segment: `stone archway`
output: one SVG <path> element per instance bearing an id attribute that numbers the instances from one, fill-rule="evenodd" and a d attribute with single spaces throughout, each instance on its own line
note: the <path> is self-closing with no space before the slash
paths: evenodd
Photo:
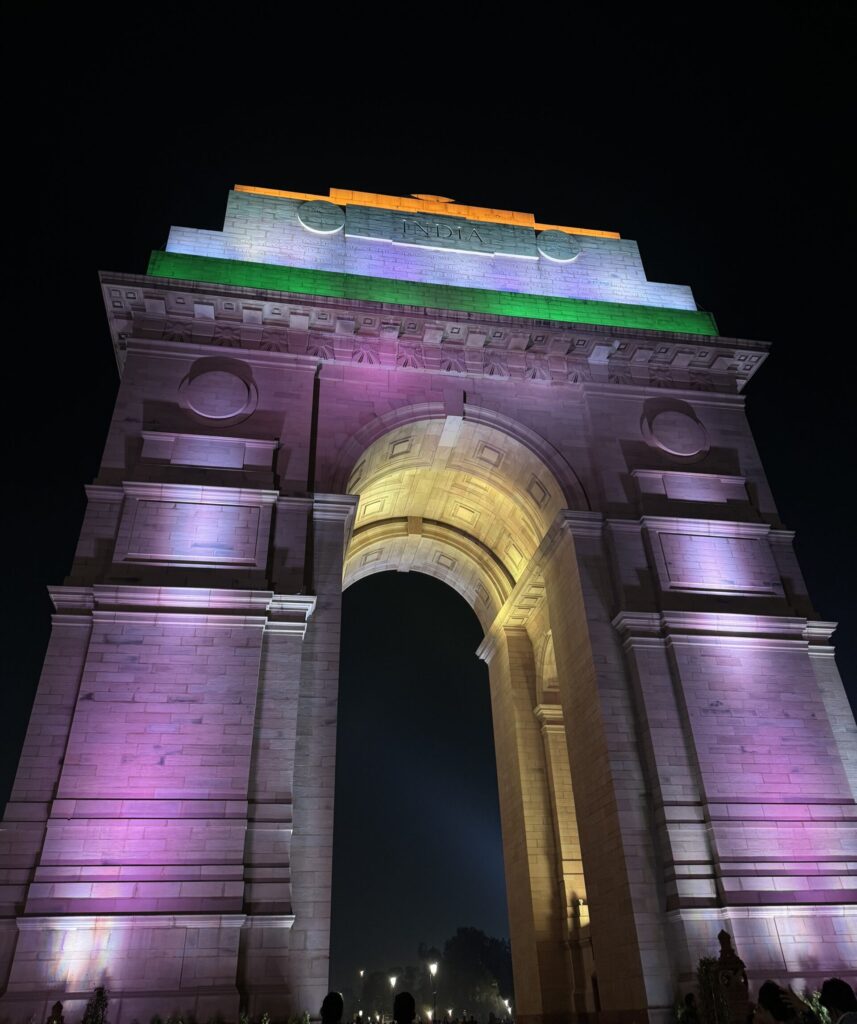
<path id="1" fill-rule="evenodd" d="M 342 583 L 382 566 L 433 572 L 471 601 L 487 632 L 479 652 L 489 666 L 520 1016 L 533 1023 L 590 1010 L 594 959 L 603 1022 L 664 1021 L 725 927 L 755 980 L 772 976 L 802 988 L 831 973 L 853 977 L 857 940 L 854 862 L 842 860 L 857 831 L 857 740 L 829 642 L 833 626 L 817 620 L 746 422 L 741 391 L 765 357 L 766 345 L 721 337 L 686 287 L 647 281 L 635 243 L 599 230 L 539 225 L 532 214 L 334 190 L 329 198 L 240 187 L 231 194 L 223 233 L 177 228 L 144 275 L 104 272 L 101 285 L 123 381 L 69 578 L 50 592 L 56 608 L 49 649 L 5 822 L 0 957 L 3 1011 L 15 1018 L 45 1017 L 54 998 L 66 999 L 71 1021 L 94 985 L 110 980 L 116 1024 L 177 1011 L 236 1019 L 239 1007 L 286 1016 L 319 1006 L 328 984 L 331 855 Z M 439 228 L 451 216 L 466 235 Z"/>
<path id="2" fill-rule="evenodd" d="M 531 435 L 529 446 L 496 426 L 462 417 L 413 419 L 400 409 L 400 424 L 379 436 L 355 457 L 347 488 L 360 498 L 344 562 L 343 587 L 380 571 L 422 572 L 446 582 L 469 602 L 487 634 L 502 635 L 508 648 L 499 658 L 496 643 L 480 650 L 489 667 L 507 891 L 518 1013 L 524 1019 L 592 1010 L 588 979 L 590 960 L 586 897 L 555 658 L 550 634 L 544 580 L 536 554 L 566 502 L 561 484 L 536 452 L 538 439 Z M 545 699 L 534 652 L 542 650 L 542 669 L 548 645 L 551 698 Z"/>

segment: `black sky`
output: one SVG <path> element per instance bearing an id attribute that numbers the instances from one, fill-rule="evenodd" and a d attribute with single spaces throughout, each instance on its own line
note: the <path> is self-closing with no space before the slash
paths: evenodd
<path id="1" fill-rule="evenodd" d="M 486 22 L 473 37 L 432 11 L 432 22 L 380 42 L 381 24 L 321 26 L 250 9 L 214 21 L 210 8 L 193 6 L 117 21 L 117 15 L 19 13 L 8 34 L 27 72 L 7 92 L 6 250 L 14 273 L 4 279 L 7 504 L 0 800 L 6 797 L 22 740 L 48 633 L 47 584 L 61 582 L 72 556 L 83 510 L 83 485 L 94 479 L 118 382 L 95 273 L 99 268 L 143 273 L 149 251 L 164 245 L 170 224 L 221 228 L 226 192 L 235 182 L 324 193 L 331 185 L 404 195 L 431 192 L 462 202 L 535 212 L 540 221 L 618 230 L 639 243 L 650 280 L 689 284 L 725 335 L 773 342 L 772 355 L 747 390 L 748 414 L 784 524 L 797 531 L 797 550 L 820 617 L 838 620 L 838 662 L 853 704 L 857 704 L 857 602 L 854 599 L 854 18 L 849 4 L 753 4 L 749 16 L 703 6 L 670 19 L 610 9 L 603 22 Z M 356 932 L 384 970 L 396 946 L 417 938 L 438 942 L 450 925 L 501 926 L 502 891 L 487 886 L 497 877 L 498 841 L 486 850 L 482 904 L 468 865 L 451 839 L 446 869 L 426 872 L 425 906 L 410 936 L 398 932 L 396 836 L 433 850 L 425 821 L 430 816 L 439 836 L 469 836 L 459 802 L 429 796 L 435 777 L 458 778 L 456 727 L 461 693 L 485 721 L 479 684 L 444 660 L 453 649 L 474 650 L 467 610 L 430 653 L 435 670 L 395 664 L 371 605 L 420 613 L 435 607 L 434 581 L 371 579 L 346 596 L 346 643 L 359 653 L 344 667 L 343 714 L 378 728 L 366 757 L 408 764 L 417 773 L 371 808 L 345 779 L 337 795 L 339 821 L 369 820 L 360 844 L 385 852 L 387 892 L 375 888 L 378 911 L 335 937 L 335 953 L 347 971 Z M 466 750 L 469 796 L 496 824 L 490 741 Z M 341 906 L 365 898 L 366 876 L 343 856 L 338 832 L 336 890 Z M 440 744 L 429 757 L 416 727 L 402 732 L 403 685 L 410 687 Z"/>

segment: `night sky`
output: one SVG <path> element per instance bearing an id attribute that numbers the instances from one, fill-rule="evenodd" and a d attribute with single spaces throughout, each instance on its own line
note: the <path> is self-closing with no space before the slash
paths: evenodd
<path id="1" fill-rule="evenodd" d="M 0 803 L 9 791 L 48 635 L 47 584 L 63 581 L 84 513 L 83 485 L 94 479 L 118 383 L 96 272 L 101 269 L 143 273 L 150 250 L 164 246 L 170 224 L 219 229 L 229 187 L 241 183 L 325 194 L 331 186 L 394 194 L 435 193 L 476 205 L 534 212 L 540 221 L 616 230 L 639 242 L 649 279 L 692 285 L 699 305 L 715 313 L 722 335 L 772 341 L 772 354 L 747 389 L 748 414 L 783 521 L 797 532 L 797 551 L 820 617 L 839 621 L 837 663 L 857 706 L 857 603 L 854 598 L 854 168 L 849 148 L 854 124 L 851 5 L 753 4 L 753 21 L 702 24 L 684 16 L 660 25 L 642 14 L 612 18 L 596 30 L 557 24 L 547 40 L 544 26 L 507 25 L 495 51 L 483 36 L 446 46 L 364 51 L 296 23 L 255 24 L 248 12 L 203 32 L 190 7 L 170 19 L 104 24 L 76 11 L 77 42 L 67 46 L 68 23 L 20 13 L 10 33 L 33 78 L 8 93 L 10 160 L 5 194 L 6 252 L 15 270 L 5 281 L 4 394 L 7 492 L 2 653 Z M 357 966 L 386 969 L 414 958 L 418 941 L 440 942 L 461 923 L 501 935 L 506 928 L 487 679 L 473 653 L 481 630 L 462 600 L 435 581 L 410 575 L 372 578 L 346 592 L 337 812 L 333 981 L 344 987 Z M 253 28 L 252 47 L 234 23 L 244 17 Z M 82 42 L 98 28 L 108 31 L 108 43 Z M 311 60 L 297 39 L 319 44 Z"/>

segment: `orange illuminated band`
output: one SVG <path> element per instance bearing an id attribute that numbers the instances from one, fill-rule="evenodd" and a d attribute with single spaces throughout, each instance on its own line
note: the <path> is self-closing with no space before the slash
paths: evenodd
<path id="1" fill-rule="evenodd" d="M 536 231 L 553 230 L 575 235 L 583 235 L 615 239 L 620 239 L 619 233 L 601 230 L 542 224 L 535 222 L 534 214 L 462 205 L 440 197 L 426 198 L 402 197 L 331 188 L 328 196 L 242 185 L 234 185 L 234 191 L 305 201 L 324 201 L 346 206 L 350 204 L 359 206 L 401 211 L 405 213 L 428 213 L 457 216 L 468 220 L 530 228 Z"/>

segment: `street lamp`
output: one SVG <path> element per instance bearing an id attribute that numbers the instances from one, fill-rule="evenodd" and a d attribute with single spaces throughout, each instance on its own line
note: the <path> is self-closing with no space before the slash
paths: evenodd
<path id="1" fill-rule="evenodd" d="M 437 989 L 436 978 L 438 970 L 438 962 L 429 962 L 428 967 L 432 980 L 433 1002 L 433 1017 L 436 1017 L 437 1003 Z"/>
<path id="2" fill-rule="evenodd" d="M 390 986 L 391 984 L 391 990 L 395 991 L 395 987 L 397 980 L 397 976 L 393 975 L 389 976 Z"/>

